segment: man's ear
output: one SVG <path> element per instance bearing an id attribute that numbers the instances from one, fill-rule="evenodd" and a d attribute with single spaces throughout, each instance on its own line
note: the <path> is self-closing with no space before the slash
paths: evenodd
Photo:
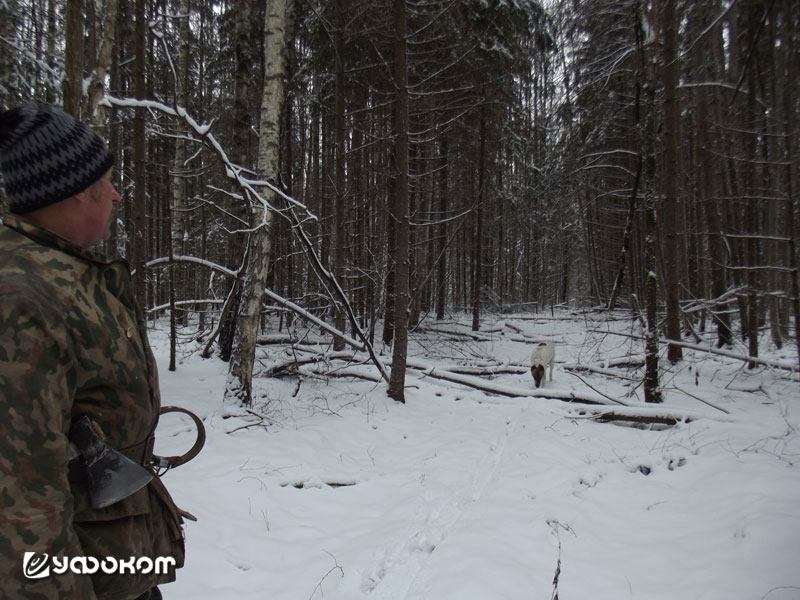
<path id="1" fill-rule="evenodd" d="M 87 203 L 91 198 L 89 192 L 89 188 L 87 188 L 68 199 L 74 201 L 78 203 Z"/>

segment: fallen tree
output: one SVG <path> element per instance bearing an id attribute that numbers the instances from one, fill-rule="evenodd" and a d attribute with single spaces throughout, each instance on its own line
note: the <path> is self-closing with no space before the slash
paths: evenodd
<path id="1" fill-rule="evenodd" d="M 581 416 L 589 415 L 596 420 L 605 422 L 614 421 L 643 424 L 660 424 L 670 426 L 683 422 L 687 423 L 708 416 L 700 412 L 663 406 L 639 406 L 598 394 L 572 390 L 536 389 L 518 388 L 484 381 L 475 377 L 454 373 L 443 368 L 413 364 L 410 359 L 408 367 L 421 371 L 423 377 L 432 377 L 463 385 L 495 395 L 518 398 L 543 398 L 557 400 L 568 403 L 584 405 L 575 411 Z"/>
<path id="2" fill-rule="evenodd" d="M 491 341 L 492 337 L 489 333 L 468 331 L 450 330 L 436 327 L 418 326 L 415 330 L 416 332 L 431 333 L 439 335 L 450 336 L 452 337 L 447 341 L 459 341 L 462 339 L 469 339 L 477 341 Z"/>
<path id="3" fill-rule="evenodd" d="M 606 423 L 611 422 L 618 422 L 642 425 L 655 425 L 674 426 L 680 423 L 688 423 L 699 418 L 688 415 L 671 414 L 671 411 L 663 412 L 655 412 L 639 414 L 638 411 L 629 412 L 628 410 L 622 411 L 612 408 L 579 407 L 572 410 L 574 418 L 580 418 L 593 420 Z"/>
<path id="4" fill-rule="evenodd" d="M 482 369 L 477 367 L 447 367 L 437 366 L 409 357 L 407 367 L 417 373 L 419 378 L 434 378 L 472 388 L 493 396 L 555 400 L 576 406 L 570 413 L 577 418 L 589 418 L 602 422 L 620 422 L 645 425 L 656 424 L 670 426 L 708 417 L 707 413 L 665 406 L 641 406 L 600 394 L 586 391 L 541 388 L 535 389 L 511 386 L 482 379 L 475 374 L 493 375 L 499 372 L 520 372 L 520 367 L 501 365 Z M 359 361 L 356 353 L 344 352 L 332 352 L 300 357 L 270 365 L 265 365 L 264 375 L 275 377 L 288 376 L 341 377 L 351 377 L 379 383 L 381 377 L 369 365 L 369 360 Z M 458 373 L 450 368 L 458 368 L 466 370 L 472 374 Z"/>
<path id="5" fill-rule="evenodd" d="M 713 347 L 675 340 L 659 340 L 659 343 L 666 344 L 673 344 L 685 348 L 730 358 L 751 364 L 758 364 L 772 368 L 788 371 L 794 373 L 798 371 L 798 366 L 796 362 L 788 360 L 771 360 L 730 351 L 722 350 Z M 616 332 L 604 330 L 592 329 L 588 331 L 593 333 L 615 335 L 644 341 L 644 337 L 629 333 Z"/>
<path id="6" fill-rule="evenodd" d="M 562 366 L 563 370 L 570 372 L 586 372 L 621 379 L 628 381 L 638 381 L 641 379 L 634 378 L 608 368 L 591 365 L 579 364 L 566 364 Z"/>

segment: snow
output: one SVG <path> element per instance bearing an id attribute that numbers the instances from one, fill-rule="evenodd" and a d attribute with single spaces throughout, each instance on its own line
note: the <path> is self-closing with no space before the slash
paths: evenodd
<path id="1" fill-rule="evenodd" d="M 534 339 L 556 340 L 556 370 L 543 391 L 594 393 L 591 388 L 641 409 L 641 390 L 631 381 L 604 373 L 569 374 L 568 364 L 589 364 L 609 370 L 622 358 L 640 359 L 642 341 L 587 331 L 598 325 L 588 316 L 563 313 L 552 318 L 506 315 L 484 324 L 485 339 L 458 341 L 444 333 L 417 333 L 410 336 L 408 386 L 405 406 L 386 398 L 384 384 L 357 378 L 257 379 L 253 393 L 260 401 L 251 412 L 221 404 L 228 366 L 217 359 L 202 360 L 187 344 L 177 372 L 167 372 L 168 344 L 163 330 L 150 332 L 160 367 L 163 404 L 185 406 L 203 417 L 209 439 L 197 459 L 163 476 L 178 504 L 199 518 L 186 524 L 187 560 L 175 583 L 161 587 L 165 599 L 390 600 L 466 600 L 551 598 L 558 564 L 557 592 L 561 599 L 800 599 L 800 491 L 797 375 L 764 367 L 748 371 L 740 360 L 686 349 L 683 363 L 666 367 L 662 383 L 667 409 L 691 413 L 694 419 L 669 428 L 644 429 L 593 421 L 571 404 L 534 396 L 532 377 L 523 369 L 496 370 L 490 381 L 503 389 L 532 391 L 529 397 L 503 397 L 425 375 L 432 368 L 460 365 L 525 365 Z M 171 455 L 188 450 L 195 438 L 189 418 L 175 413 L 162 416 L 155 451 Z M 260 346 L 258 365 L 285 360 L 285 345 Z M 635 333 L 637 323 L 623 319 L 601 324 L 610 330 Z M 771 358 L 797 362 L 794 348 L 764 352 Z M 461 323 L 437 324 L 439 330 L 468 331 L 466 316 Z M 627 366 L 615 371 L 640 380 L 641 370 Z M 684 390 L 731 413 L 726 414 L 678 390 Z M 364 364 L 352 371 L 376 371 Z"/>

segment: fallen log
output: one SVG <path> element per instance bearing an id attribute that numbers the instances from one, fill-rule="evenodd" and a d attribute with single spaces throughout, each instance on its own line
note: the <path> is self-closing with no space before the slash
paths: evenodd
<path id="1" fill-rule="evenodd" d="M 722 350 L 713 347 L 673 340 L 666 340 L 660 339 L 659 344 L 674 344 L 685 348 L 717 355 L 749 363 L 753 363 L 777 369 L 784 370 L 794 373 L 798 371 L 798 366 L 797 362 L 789 360 L 770 360 L 738 353 L 730 351 Z M 606 330 L 590 329 L 588 331 L 594 333 L 615 335 L 645 341 L 644 337 L 634 334 Z"/>
<path id="2" fill-rule="evenodd" d="M 476 389 L 501 396 L 522 398 L 527 397 L 541 397 L 559 400 L 567 402 L 578 402 L 587 404 L 604 405 L 616 404 L 628 406 L 624 401 L 611 400 L 599 394 L 591 394 L 567 390 L 546 389 L 542 388 L 534 389 L 514 387 L 485 381 L 472 376 L 459 374 L 442 368 L 428 365 L 422 365 L 409 360 L 408 367 L 421 371 L 422 377 L 431 377 L 464 385 Z"/>
<path id="3" fill-rule="evenodd" d="M 671 426 L 683 422 L 687 423 L 708 416 L 704 413 L 683 409 L 677 409 L 666 406 L 644 406 L 632 404 L 600 394 L 582 391 L 545 388 L 534 389 L 504 385 L 485 380 L 413 359 L 408 359 L 408 368 L 419 372 L 420 378 L 430 377 L 466 386 L 492 395 L 513 398 L 542 398 L 556 400 L 574 405 L 569 414 L 576 418 L 587 418 L 602 422 L 621 422 L 645 425 L 657 424 Z M 377 383 L 381 381 L 381 376 L 365 363 L 352 363 L 337 367 L 331 365 L 332 361 L 353 360 L 355 355 L 345 351 L 300 358 L 269 366 L 266 371 L 269 376 L 298 375 L 333 377 L 353 377 Z M 489 367 L 494 371 L 504 367 Z"/>
<path id="4" fill-rule="evenodd" d="M 601 365 L 607 368 L 640 368 L 644 366 L 646 357 L 642 356 L 629 355 L 600 361 Z"/>
<path id="5" fill-rule="evenodd" d="M 620 422 L 645 425 L 659 425 L 672 426 L 682 423 L 689 423 L 701 418 L 707 418 L 706 414 L 682 409 L 678 410 L 658 406 L 617 408 L 613 407 L 596 407 L 583 406 L 574 408 L 571 412 L 573 417 L 593 420 L 601 422 Z M 728 419 L 715 417 L 715 420 L 733 421 L 733 419 Z"/>
<path id="6" fill-rule="evenodd" d="M 260 346 L 267 345 L 302 345 L 313 346 L 321 344 L 317 341 L 305 339 L 300 339 L 295 336 L 284 334 L 270 334 L 272 335 L 258 336 L 255 343 Z"/>
<path id="7" fill-rule="evenodd" d="M 706 413 L 683 409 L 672 408 L 668 406 L 645 406 L 635 405 L 599 394 L 570 390 L 520 388 L 487 382 L 476 378 L 451 372 L 441 368 L 408 363 L 410 368 L 421 371 L 421 377 L 431 377 L 456 383 L 495 395 L 518 398 L 543 398 L 557 400 L 575 405 L 574 414 L 583 417 L 589 417 L 602 422 L 616 421 L 643 424 L 659 424 L 670 426 L 683 422 L 687 423 L 702 418 L 709 417 Z M 715 415 L 715 421 L 720 419 Z"/>
<path id="8" fill-rule="evenodd" d="M 573 372 L 587 372 L 610 377 L 626 380 L 627 381 L 638 382 L 640 379 L 627 376 L 615 370 L 590 365 L 578 364 L 566 364 L 562 367 L 564 371 Z"/>
<path id="9" fill-rule="evenodd" d="M 316 352 L 308 356 L 293 356 L 291 359 L 280 362 L 270 363 L 259 359 L 259 364 L 265 369 L 258 375 L 271 378 L 278 378 L 282 376 L 293 376 L 299 374 L 301 367 L 311 364 L 324 363 L 328 363 L 333 360 L 345 360 L 350 361 L 354 360 L 355 356 L 354 352 L 342 351 L 328 353 Z"/>
<path id="10" fill-rule="evenodd" d="M 480 376 L 492 376 L 502 374 L 511 374 L 515 375 L 526 374 L 530 372 L 530 367 L 510 364 L 505 365 L 485 366 L 454 365 L 450 366 L 442 366 L 438 367 L 450 372 L 458 374 Z"/>
<path id="11" fill-rule="evenodd" d="M 517 333 L 523 335 L 521 336 L 525 337 L 526 333 L 522 328 L 512 323 L 510 323 L 506 321 L 505 326 Z"/>
<path id="12" fill-rule="evenodd" d="M 492 341 L 492 337 L 486 333 L 469 331 L 448 330 L 434 327 L 424 327 L 420 326 L 415 329 L 415 331 L 429 333 L 433 333 L 439 335 L 444 335 L 453 336 L 459 339 L 470 339 L 478 341 Z"/>
<path id="13" fill-rule="evenodd" d="M 320 377 L 352 378 L 365 380 L 374 383 L 380 383 L 382 380 L 379 374 L 373 369 L 364 364 L 358 365 L 345 366 L 340 368 L 323 370 L 323 369 L 311 367 L 300 368 L 299 374 L 306 374 Z"/>

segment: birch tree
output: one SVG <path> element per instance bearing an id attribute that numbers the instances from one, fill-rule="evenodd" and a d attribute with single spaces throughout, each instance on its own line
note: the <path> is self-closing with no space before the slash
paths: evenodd
<path id="1" fill-rule="evenodd" d="M 80 104 L 82 92 L 84 49 L 84 24 L 83 9 L 81 0 L 68 0 L 66 4 L 65 31 L 66 38 L 65 51 L 65 76 L 63 82 L 63 105 L 65 111 L 77 117 L 80 117 Z"/>
<path id="2" fill-rule="evenodd" d="M 107 0 L 103 29 L 103 37 L 92 74 L 89 89 L 89 114 L 92 118 L 93 127 L 97 130 L 103 126 L 103 111 L 97 111 L 97 105 L 105 93 L 105 81 L 110 67 L 113 47 L 115 42 L 115 23 L 117 16 L 117 0 Z"/>
<path id="3" fill-rule="evenodd" d="M 252 405 L 252 377 L 257 333 L 269 262 L 273 213 L 270 203 L 276 194 L 267 187 L 262 193 L 265 202 L 253 202 L 253 217 L 245 271 L 242 284 L 242 293 L 229 369 L 224 396 L 226 401 L 237 401 L 244 405 Z M 293 15 L 293 0 L 268 0 L 265 14 L 264 45 L 264 80 L 260 116 L 257 172 L 266 179 L 277 175 L 280 141 L 280 117 L 284 94 L 284 80 L 286 69 L 287 30 Z"/>

